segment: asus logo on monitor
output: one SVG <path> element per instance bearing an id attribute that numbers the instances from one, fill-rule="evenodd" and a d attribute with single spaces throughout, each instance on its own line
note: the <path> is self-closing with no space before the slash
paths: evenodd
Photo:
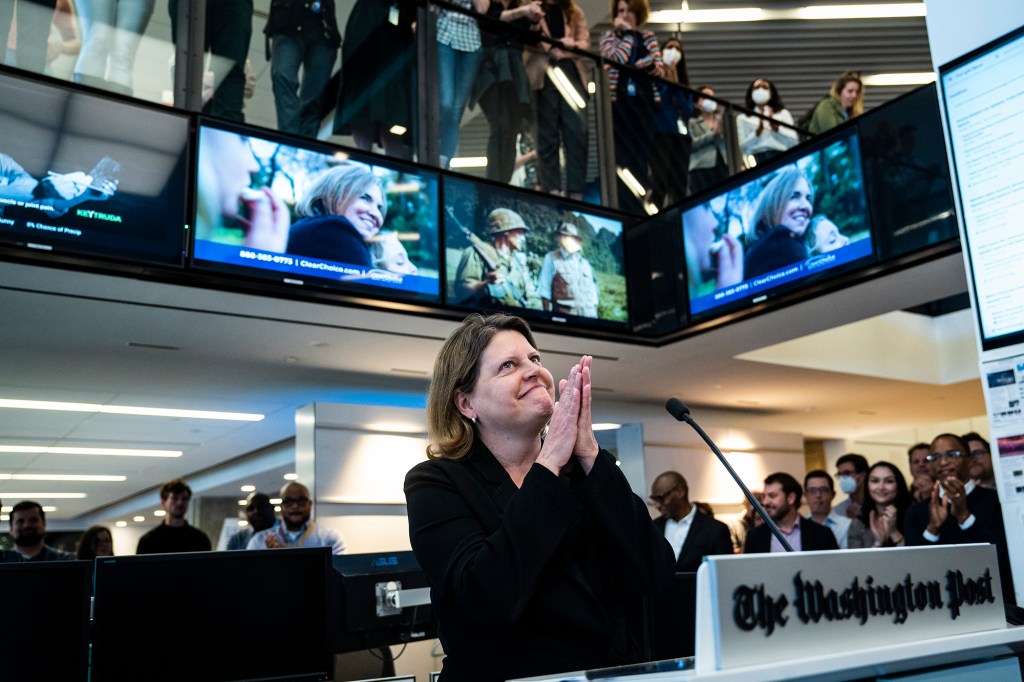
<path id="1" fill-rule="evenodd" d="M 397 556 L 392 556 L 388 557 L 380 557 L 375 559 L 371 562 L 371 566 L 376 567 L 393 566 L 397 566 L 399 562 Z"/>

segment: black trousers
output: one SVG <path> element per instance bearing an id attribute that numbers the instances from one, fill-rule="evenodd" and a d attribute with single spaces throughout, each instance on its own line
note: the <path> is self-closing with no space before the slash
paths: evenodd
<path id="1" fill-rule="evenodd" d="M 688 184 L 689 164 L 692 141 L 691 137 L 673 133 L 655 133 L 651 164 L 651 186 L 652 190 L 651 201 L 659 209 L 681 202 L 686 196 Z"/>
<path id="2" fill-rule="evenodd" d="M 543 88 L 537 92 L 537 126 L 538 174 L 541 190 L 547 192 L 560 191 L 562 187 L 559 152 L 564 149 L 565 167 L 565 192 L 584 194 L 586 186 L 587 136 L 585 110 L 574 109 L 557 89 L 549 78 L 545 75 Z M 587 100 L 587 94 L 573 60 L 559 60 L 552 65 L 558 66 L 572 85 L 583 98 Z"/>
<path id="3" fill-rule="evenodd" d="M 479 104 L 489 124 L 489 133 L 487 145 L 487 178 L 505 183 L 511 181 L 516 155 L 516 137 L 524 125 L 523 107 L 518 100 L 515 83 L 510 82 L 496 82 L 479 97 Z"/>
<path id="4" fill-rule="evenodd" d="M 206 15 L 205 49 L 211 51 L 214 56 L 229 59 L 230 66 L 210 100 L 202 108 L 202 113 L 228 120 L 245 121 L 242 111 L 245 85 L 244 63 L 247 57 L 252 33 L 253 0 L 207 0 Z M 177 17 L 179 0 L 169 0 L 168 9 L 171 21 L 172 41 L 177 44 Z"/>

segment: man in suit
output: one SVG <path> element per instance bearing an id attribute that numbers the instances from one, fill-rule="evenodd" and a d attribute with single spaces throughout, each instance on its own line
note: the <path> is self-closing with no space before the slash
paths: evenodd
<path id="1" fill-rule="evenodd" d="M 997 491 L 979 486 L 970 476 L 971 460 L 967 443 L 956 435 L 946 433 L 933 438 L 929 458 L 935 482 L 930 498 L 914 505 L 907 511 L 904 532 L 907 545 L 927 546 L 978 543 L 990 543 L 996 546 L 1004 599 L 1012 602 L 1014 593 L 1002 514 Z"/>
<path id="2" fill-rule="evenodd" d="M 676 471 L 668 471 L 659 475 L 652 484 L 650 498 L 661 515 L 654 523 L 671 545 L 676 556 L 676 572 L 696 572 L 706 555 L 733 554 L 732 544 L 728 526 L 699 511 L 688 499 L 688 486 L 684 477 Z"/>
<path id="3" fill-rule="evenodd" d="M 787 473 L 779 472 L 772 474 L 765 479 L 762 505 L 779 528 L 794 551 L 839 550 L 835 535 L 828 528 L 808 519 L 802 518 L 798 514 L 802 493 L 802 488 L 798 481 Z M 767 525 L 762 525 L 751 530 L 747 537 L 743 553 L 764 553 L 785 551 L 778 539 L 774 537 Z"/>

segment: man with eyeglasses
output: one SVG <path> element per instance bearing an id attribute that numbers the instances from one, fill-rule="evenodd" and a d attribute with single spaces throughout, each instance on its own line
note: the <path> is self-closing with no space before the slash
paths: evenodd
<path id="1" fill-rule="evenodd" d="M 995 488 L 995 478 L 989 442 L 976 432 L 970 432 L 961 437 L 968 445 L 970 457 L 970 467 L 969 474 L 976 484 L 985 488 Z"/>
<path id="2" fill-rule="evenodd" d="M 137 546 L 137 554 L 173 553 L 203 551 L 211 551 L 211 542 L 204 532 L 188 524 L 186 517 L 192 494 L 192 490 L 185 481 L 179 478 L 163 484 L 160 490 L 160 504 L 165 513 L 163 523 L 141 537 Z"/>
<path id="3" fill-rule="evenodd" d="M 935 480 L 930 499 L 913 505 L 907 512 L 904 533 L 907 545 L 946 545 L 976 543 L 990 543 L 996 546 L 1004 598 L 1012 602 L 1014 593 L 1000 503 L 996 491 L 978 486 L 970 477 L 970 460 L 968 446 L 959 436 L 947 433 L 938 436 L 931 442 L 929 460 Z"/>
<path id="4" fill-rule="evenodd" d="M 727 525 L 699 511 L 688 499 L 688 486 L 684 477 L 676 471 L 668 471 L 659 475 L 652 484 L 650 499 L 661 516 L 653 522 L 672 547 L 677 561 L 676 572 L 695 572 L 707 555 L 733 554 L 733 546 L 729 530 Z"/>
<path id="5" fill-rule="evenodd" d="M 315 523 L 311 518 L 312 502 L 308 488 L 301 483 L 293 481 L 285 485 L 281 491 L 281 523 L 256 533 L 249 542 L 246 549 L 269 549 L 311 547 L 332 547 L 332 554 L 343 554 L 346 549 L 345 541 L 339 531 Z"/>
<path id="6" fill-rule="evenodd" d="M 807 518 L 830 529 L 835 536 L 840 549 L 870 547 L 874 541 L 874 537 L 870 530 L 858 519 L 852 519 L 833 510 L 831 504 L 835 496 L 835 492 L 832 478 L 825 470 L 811 470 L 805 475 L 804 488 L 810 513 Z"/>

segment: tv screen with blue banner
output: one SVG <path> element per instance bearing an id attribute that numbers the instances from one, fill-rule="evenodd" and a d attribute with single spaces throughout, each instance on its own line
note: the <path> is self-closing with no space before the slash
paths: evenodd
<path id="1" fill-rule="evenodd" d="M 53 256 L 115 260 L 131 267 L 149 264 L 181 266 L 184 260 L 189 133 L 189 116 L 158 106 L 120 100 L 29 77 L 0 72 L 0 245 L 49 258 Z"/>
<path id="2" fill-rule="evenodd" d="M 684 208 L 682 216 L 683 242 L 690 320 L 697 321 L 754 305 L 874 260 L 871 229 L 857 135 L 849 129 L 811 146 L 803 156 L 785 165 L 770 164 L 763 172 L 746 172 L 718 194 L 702 196 L 697 203 Z"/>
<path id="3" fill-rule="evenodd" d="M 623 221 L 619 216 L 561 198 L 446 176 L 444 180 L 444 238 L 446 250 L 445 302 L 452 306 L 484 312 L 502 311 L 526 317 L 582 327 L 626 328 L 629 321 L 623 245 Z"/>
<path id="4" fill-rule="evenodd" d="M 195 234 L 191 256 L 196 267 L 273 280 L 281 283 L 426 302 L 439 302 L 438 247 L 438 174 L 412 166 L 353 153 L 315 141 L 301 141 L 267 132 L 203 120 L 199 129 Z"/>

